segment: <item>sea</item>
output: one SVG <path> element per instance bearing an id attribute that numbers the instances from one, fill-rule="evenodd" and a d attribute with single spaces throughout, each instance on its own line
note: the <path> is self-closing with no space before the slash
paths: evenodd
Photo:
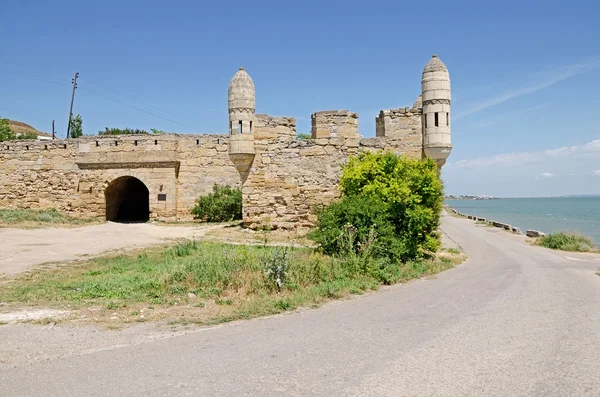
<path id="1" fill-rule="evenodd" d="M 549 233 L 557 231 L 569 231 L 578 232 L 589 236 L 594 239 L 596 243 L 600 245 L 600 196 L 587 197 L 532 198 L 509 198 L 478 200 L 448 200 L 444 202 L 463 214 L 477 216 L 518 227 L 524 232 L 531 229 Z"/>

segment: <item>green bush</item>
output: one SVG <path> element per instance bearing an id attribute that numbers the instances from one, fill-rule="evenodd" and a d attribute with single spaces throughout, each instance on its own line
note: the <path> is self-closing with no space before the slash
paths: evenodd
<path id="1" fill-rule="evenodd" d="M 556 232 L 540 238 L 539 243 L 541 246 L 552 249 L 559 250 L 577 252 L 588 252 L 594 249 L 595 246 L 591 238 L 577 233 L 567 232 Z"/>
<path id="2" fill-rule="evenodd" d="M 16 135 L 16 139 L 21 140 L 37 140 L 38 136 L 37 133 L 36 133 L 32 131 L 25 131 L 27 132 L 20 133 L 17 137 Z"/>
<path id="3" fill-rule="evenodd" d="M 443 198 L 443 188 L 435 162 L 430 159 L 414 159 L 398 156 L 391 153 L 361 153 L 358 157 L 352 158 L 344 169 L 340 180 L 341 200 L 317 212 L 317 227 L 310 235 L 328 254 L 342 256 L 361 253 L 370 233 L 374 238 L 371 256 L 375 258 L 386 259 L 380 267 L 423 257 L 439 249 L 440 243 L 437 231 Z M 353 235 L 351 243 L 347 237 L 349 227 Z"/>
<path id="4" fill-rule="evenodd" d="M 69 133 L 71 138 L 77 138 L 82 136 L 83 135 L 82 124 L 82 117 L 78 114 L 73 116 L 72 116 L 70 120 L 70 129 Z"/>
<path id="5" fill-rule="evenodd" d="M 242 219 L 242 194 L 240 189 L 234 188 L 224 185 L 215 184 L 213 187 L 213 192 L 205 196 L 200 197 L 197 202 L 196 206 L 191 210 L 196 219 L 201 219 L 210 222 L 223 222 Z"/>

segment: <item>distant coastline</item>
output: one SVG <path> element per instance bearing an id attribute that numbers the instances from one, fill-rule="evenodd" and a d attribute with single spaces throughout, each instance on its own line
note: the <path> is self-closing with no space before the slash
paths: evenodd
<path id="1" fill-rule="evenodd" d="M 483 195 L 478 196 L 462 195 L 447 195 L 449 196 L 445 196 L 445 200 L 485 200 L 498 199 L 498 197 Z"/>

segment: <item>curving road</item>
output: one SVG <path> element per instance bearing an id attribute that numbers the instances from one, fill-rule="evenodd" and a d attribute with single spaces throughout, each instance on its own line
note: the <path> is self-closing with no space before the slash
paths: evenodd
<path id="1" fill-rule="evenodd" d="M 0 370 L 0 396 L 58 395 L 66 396 L 462 396 L 600 396 L 600 277 L 595 274 L 600 266 L 600 256 L 556 252 L 526 245 L 523 238 L 494 229 L 476 226 L 466 220 L 444 217 L 443 228 L 448 237 L 458 243 L 470 257 L 466 263 L 431 280 L 422 280 L 357 299 L 329 304 L 320 309 L 200 330 L 191 334 L 67 357 L 21 367 Z"/>

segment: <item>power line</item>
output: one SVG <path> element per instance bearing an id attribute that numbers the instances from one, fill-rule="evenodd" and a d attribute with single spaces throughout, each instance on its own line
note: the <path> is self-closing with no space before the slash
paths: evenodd
<path id="1" fill-rule="evenodd" d="M 2 58 L 0 58 L 0 62 L 4 62 L 16 65 L 30 68 L 40 70 L 39 64 L 38 66 L 34 66 L 19 62 L 15 62 L 15 61 Z M 71 71 L 61 70 L 54 68 L 49 68 L 46 66 L 45 68 L 52 71 L 63 74 L 68 74 L 72 73 Z"/>
<path id="2" fill-rule="evenodd" d="M 148 114 L 168 121 L 179 125 L 191 128 L 196 128 L 192 126 L 146 110 L 133 105 L 116 98 L 107 96 L 102 93 L 87 87 L 76 87 L 87 92 L 117 103 L 124 105 Z M 115 90 L 105 87 L 86 78 L 79 78 L 99 88 L 113 93 L 129 100 L 134 101 L 142 105 L 156 110 L 162 113 L 177 117 L 182 117 L 144 102 L 132 97 L 130 97 Z M 60 82 L 43 76 L 27 73 L 19 72 L 15 72 L 8 69 L 0 69 L 12 74 L 36 80 L 48 82 L 61 85 L 66 85 L 66 82 Z M 31 68 L 40 68 L 34 66 L 1 58 L 0 61 Z M 49 69 L 51 70 L 58 71 L 57 69 Z M 187 120 L 184 116 L 183 118 Z"/>
<path id="3" fill-rule="evenodd" d="M 186 118 L 184 117 L 180 116 L 157 107 L 141 101 L 135 98 L 131 97 L 130 97 L 115 90 L 105 87 L 102 86 L 86 78 L 82 78 L 80 79 L 86 81 L 89 83 L 99 88 L 113 93 L 120 96 L 136 102 L 140 104 L 154 109 L 166 114 L 168 114 L 175 117 L 179 117 Z"/>
<path id="4" fill-rule="evenodd" d="M 46 77 L 27 73 L 17 72 L 7 69 L 0 68 L 0 71 L 3 71 L 7 73 L 15 75 L 32 79 L 40 81 L 43 81 L 51 83 L 60 85 L 64 85 L 68 83 L 54 80 L 52 80 Z"/>
<path id="5" fill-rule="evenodd" d="M 195 128 L 194 127 L 171 119 L 146 110 L 127 103 L 113 97 L 109 97 L 99 92 L 89 88 L 85 87 L 78 87 L 79 89 L 106 99 L 132 108 L 137 110 L 151 115 L 168 121 L 176 124 L 191 128 Z"/>

